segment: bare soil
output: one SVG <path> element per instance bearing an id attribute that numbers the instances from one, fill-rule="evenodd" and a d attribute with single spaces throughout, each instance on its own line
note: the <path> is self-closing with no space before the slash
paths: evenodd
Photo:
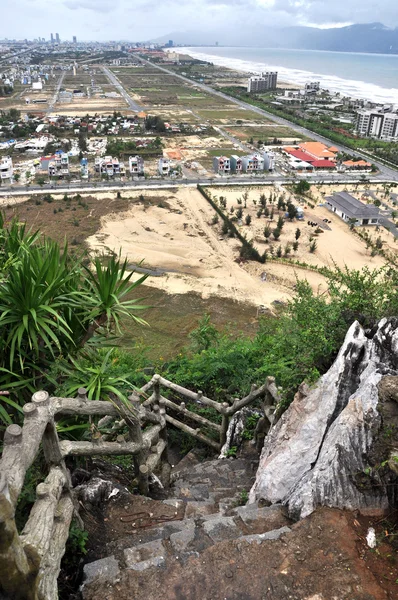
<path id="1" fill-rule="evenodd" d="M 348 512 L 322 508 L 292 527 L 292 531 L 276 541 L 266 541 L 258 545 L 234 540 L 220 543 L 206 550 L 199 557 L 191 557 L 184 565 L 176 559 L 162 568 L 152 568 L 143 572 L 123 571 L 118 582 L 112 586 L 103 583 L 90 586 L 85 595 L 85 600 L 157 600 L 161 598 L 165 600 L 377 600 L 392 600 L 398 597 L 398 582 L 397 554 L 391 546 L 382 541 L 374 551 L 367 547 L 365 538 L 368 525 L 376 525 L 378 538 L 383 537 L 380 520 L 360 518 Z"/>

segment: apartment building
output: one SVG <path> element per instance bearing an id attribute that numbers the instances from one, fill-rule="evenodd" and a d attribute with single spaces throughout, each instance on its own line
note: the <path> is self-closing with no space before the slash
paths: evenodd
<path id="1" fill-rule="evenodd" d="M 97 157 L 95 160 L 95 170 L 96 172 L 109 177 L 113 177 L 117 176 L 120 177 L 125 175 L 125 167 L 123 162 L 120 162 L 118 158 L 109 156 L 103 157 Z"/>
<path id="2" fill-rule="evenodd" d="M 138 175 L 144 175 L 144 161 L 142 157 L 136 156 L 130 156 L 129 159 L 129 168 L 130 174 L 133 176 Z"/>
<path id="3" fill-rule="evenodd" d="M 229 174 L 231 171 L 231 162 L 229 158 L 225 156 L 218 156 L 213 158 L 213 167 L 215 172 L 219 174 Z"/>
<path id="4" fill-rule="evenodd" d="M 8 156 L 5 156 L 0 159 L 0 183 L 6 182 L 7 181 L 12 182 L 13 174 L 13 167 L 12 158 Z"/>
<path id="5" fill-rule="evenodd" d="M 56 177 L 61 177 L 69 175 L 69 156 L 65 153 L 58 153 L 48 161 L 48 174 L 51 178 L 53 176 Z"/>
<path id="6" fill-rule="evenodd" d="M 392 107 L 381 107 L 373 109 L 362 109 L 357 111 L 356 132 L 363 137 L 371 137 L 385 139 L 391 141 L 398 139 L 398 115 L 396 112 L 392 112 Z"/>
<path id="7" fill-rule="evenodd" d="M 278 72 L 264 72 L 259 76 L 253 76 L 248 79 L 247 92 L 250 93 L 257 93 L 270 90 L 275 90 L 277 86 L 277 80 Z"/>

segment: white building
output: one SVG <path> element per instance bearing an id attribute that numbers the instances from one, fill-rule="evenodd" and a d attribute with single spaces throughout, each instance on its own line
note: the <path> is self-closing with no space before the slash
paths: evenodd
<path id="1" fill-rule="evenodd" d="M 143 175 L 144 173 L 144 161 L 142 157 L 136 156 L 130 156 L 129 159 L 129 169 L 130 173 L 132 176 L 137 175 Z"/>
<path id="2" fill-rule="evenodd" d="M 369 110 L 363 109 L 357 111 L 357 115 L 356 130 L 359 135 L 363 137 L 371 137 L 385 139 L 389 141 L 393 141 L 398 139 L 398 115 L 396 112 L 392 112 L 392 107 L 387 107 L 383 108 L 377 108 Z"/>
<path id="3" fill-rule="evenodd" d="M 169 175 L 170 174 L 171 166 L 170 160 L 165 158 L 160 158 L 158 164 L 158 171 L 160 175 L 165 176 Z"/>
<path id="4" fill-rule="evenodd" d="M 5 156 L 0 159 L 0 182 L 6 182 L 8 179 L 10 183 L 12 182 L 13 174 L 13 167 L 12 158 L 8 156 Z"/>
<path id="5" fill-rule="evenodd" d="M 125 176 L 125 167 L 123 162 L 120 162 L 118 158 L 114 158 L 110 156 L 106 156 L 104 157 L 97 157 L 95 160 L 95 171 L 101 174 L 109 177 L 120 176 Z"/>
<path id="6" fill-rule="evenodd" d="M 320 82 L 318 81 L 312 81 L 314 82 L 310 82 L 306 83 L 304 89 L 305 93 L 310 94 L 320 91 Z"/>
<path id="7" fill-rule="evenodd" d="M 277 86 L 277 72 L 265 72 L 258 76 L 253 76 L 248 79 L 247 92 L 252 93 L 257 93 L 270 90 L 275 90 Z"/>

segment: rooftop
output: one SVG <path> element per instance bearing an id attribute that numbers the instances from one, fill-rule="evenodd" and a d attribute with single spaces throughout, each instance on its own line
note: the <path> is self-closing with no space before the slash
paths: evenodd
<path id="1" fill-rule="evenodd" d="M 326 202 L 330 204 L 345 213 L 350 218 L 362 218 L 367 219 L 380 218 L 379 210 L 374 204 L 366 205 L 346 192 L 340 192 L 326 198 Z"/>

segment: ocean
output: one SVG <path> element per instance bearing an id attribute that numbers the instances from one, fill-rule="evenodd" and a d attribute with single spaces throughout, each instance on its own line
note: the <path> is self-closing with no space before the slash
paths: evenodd
<path id="1" fill-rule="evenodd" d="M 258 73 L 269 70 L 278 71 L 278 81 L 301 85 L 308 81 L 320 81 L 321 87 L 345 96 L 368 99 L 377 102 L 398 104 L 398 55 L 392 55 L 304 50 L 234 47 L 188 47 L 183 50 L 191 56 L 241 71 Z"/>

